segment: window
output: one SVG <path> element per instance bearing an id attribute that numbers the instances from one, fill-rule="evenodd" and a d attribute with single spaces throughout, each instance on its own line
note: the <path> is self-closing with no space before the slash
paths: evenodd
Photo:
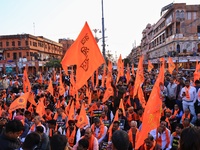
<path id="1" fill-rule="evenodd" d="M 17 53 L 13 53 L 13 60 L 16 60 L 17 58 Z"/>
<path id="2" fill-rule="evenodd" d="M 26 52 L 26 56 L 29 56 L 29 52 Z"/>
<path id="3" fill-rule="evenodd" d="M 25 41 L 26 46 L 28 46 L 28 41 Z"/>
<path id="4" fill-rule="evenodd" d="M 2 47 L 2 42 L 0 42 L 0 47 Z"/>
<path id="5" fill-rule="evenodd" d="M 196 12 L 193 12 L 193 19 L 195 20 L 197 15 Z"/>
<path id="6" fill-rule="evenodd" d="M 18 46 L 21 46 L 21 41 L 18 41 Z"/>
<path id="7" fill-rule="evenodd" d="M 180 18 L 182 19 L 186 18 L 184 16 L 184 10 L 181 10 Z"/>
<path id="8" fill-rule="evenodd" d="M 32 42 L 30 40 L 30 46 L 32 46 Z"/>
<path id="9" fill-rule="evenodd" d="M 7 53 L 7 58 L 10 58 L 10 53 Z"/>
<path id="10" fill-rule="evenodd" d="M 190 20 L 191 20 L 192 13 L 191 12 L 187 12 L 187 19 Z"/>
<path id="11" fill-rule="evenodd" d="M 12 41 L 12 46 L 15 46 L 15 41 Z"/>
<path id="12" fill-rule="evenodd" d="M 30 56 L 33 56 L 33 52 L 30 52 Z"/>
<path id="13" fill-rule="evenodd" d="M 23 57 L 22 56 L 22 52 L 19 52 L 19 58 Z"/>
<path id="14" fill-rule="evenodd" d="M 7 46 L 9 46 L 9 42 L 7 40 L 6 45 Z"/>
<path id="15" fill-rule="evenodd" d="M 180 13 L 178 9 L 176 12 L 176 18 L 180 18 Z"/>

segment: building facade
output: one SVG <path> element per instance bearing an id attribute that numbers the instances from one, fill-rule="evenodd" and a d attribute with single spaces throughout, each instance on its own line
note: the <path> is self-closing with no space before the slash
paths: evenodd
<path id="1" fill-rule="evenodd" d="M 72 39 L 67 39 L 63 38 L 65 39 L 59 39 L 59 44 L 60 42 L 63 46 L 63 56 L 69 48 L 74 42 L 74 40 Z"/>
<path id="2" fill-rule="evenodd" d="M 27 63 L 29 67 L 35 67 L 38 69 L 37 67 L 44 66 L 45 62 L 51 59 L 58 58 L 56 59 L 61 59 L 63 56 L 63 45 L 60 43 L 55 42 L 46 38 L 42 36 L 35 36 L 28 34 L 19 34 L 15 35 L 4 35 L 0 36 L 0 71 L 7 67 L 11 68 L 15 68 L 16 72 L 18 67 L 20 69 L 24 67 Z"/>
<path id="3" fill-rule="evenodd" d="M 200 5 L 186 5 L 186 3 L 173 3 L 169 5 L 162 8 L 161 12 L 163 13 L 160 19 L 154 25 L 148 24 L 142 33 L 141 46 L 141 51 L 144 56 L 145 60 L 150 60 L 155 64 L 159 62 L 159 58 L 162 57 L 168 58 L 169 56 L 173 58 L 173 61 L 180 65 L 184 67 L 192 67 L 192 64 L 195 64 L 196 60 L 200 60 Z"/>

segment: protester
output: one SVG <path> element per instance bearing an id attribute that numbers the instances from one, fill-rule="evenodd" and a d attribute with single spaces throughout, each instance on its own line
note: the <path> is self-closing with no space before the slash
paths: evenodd
<path id="1" fill-rule="evenodd" d="M 26 137 L 24 142 L 23 143 L 22 149 L 25 150 L 33 150 L 38 148 L 41 138 L 39 134 L 35 132 L 31 132 L 33 133 L 28 134 Z"/>
<path id="2" fill-rule="evenodd" d="M 0 150 L 9 150 L 7 149 L 12 150 L 19 149 L 21 146 L 21 142 L 19 138 L 19 137 L 22 133 L 24 129 L 24 127 L 21 121 L 17 120 L 11 120 L 13 121 L 9 121 L 5 126 L 5 132 L 2 132 L 4 133 L 0 135 Z"/>
<path id="3" fill-rule="evenodd" d="M 54 135 L 51 139 L 50 144 L 51 150 L 68 150 L 68 142 L 66 136 L 58 134 Z"/>

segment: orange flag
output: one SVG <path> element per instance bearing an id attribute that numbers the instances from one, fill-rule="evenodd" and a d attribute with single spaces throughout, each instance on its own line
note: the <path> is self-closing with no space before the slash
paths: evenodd
<path id="1" fill-rule="evenodd" d="M 139 60 L 138 66 L 136 74 L 136 77 L 134 85 L 134 91 L 133 96 L 134 98 L 137 94 L 139 86 L 141 86 L 141 85 L 144 81 L 144 75 L 143 66 L 143 62 L 144 56 L 142 55 Z"/>
<path id="2" fill-rule="evenodd" d="M 96 86 L 94 84 L 94 72 L 91 77 L 91 81 L 92 87 Z"/>
<path id="3" fill-rule="evenodd" d="M 9 108 L 9 113 L 10 113 L 15 110 L 21 108 L 22 109 L 26 109 L 27 101 L 28 98 L 30 93 L 28 92 L 26 92 L 26 93 L 14 100 L 11 104 Z"/>
<path id="4" fill-rule="evenodd" d="M 141 86 L 139 86 L 138 91 L 138 99 L 139 99 L 141 104 L 143 108 L 145 108 L 146 102 L 145 97 L 144 99 L 144 94 L 142 89 Z"/>
<path id="5" fill-rule="evenodd" d="M 97 68 L 105 62 L 104 59 L 104 58 L 101 53 L 96 41 L 90 29 L 90 28 L 86 22 L 83 28 L 75 42 L 73 43 L 67 51 L 62 61 L 61 62 L 62 66 L 66 73 L 66 67 L 70 65 L 75 65 L 77 66 L 76 77 L 76 88 L 79 89 L 81 88 L 92 75 Z"/>
<path id="6" fill-rule="evenodd" d="M 108 61 L 108 73 L 109 71 L 112 75 L 112 63 L 109 59 Z"/>
<path id="7" fill-rule="evenodd" d="M 199 65 L 198 61 L 196 61 L 196 67 L 195 71 L 193 75 L 194 75 L 194 83 L 195 81 L 200 79 L 200 63 Z"/>
<path id="8" fill-rule="evenodd" d="M 45 108 L 43 100 L 40 99 L 37 106 L 36 107 L 36 113 L 38 113 L 41 118 L 45 113 Z"/>
<path id="9" fill-rule="evenodd" d="M 87 125 L 89 124 L 86 114 L 85 108 L 83 103 L 81 107 L 81 108 L 77 121 L 76 125 L 78 128 L 82 128 Z"/>
<path id="10" fill-rule="evenodd" d="M 53 96 L 54 89 L 53 88 L 52 80 L 50 79 L 49 85 L 47 89 L 48 92 Z"/>
<path id="11" fill-rule="evenodd" d="M 65 90 L 62 80 L 62 74 L 60 72 L 60 77 L 59 82 L 60 86 L 59 84 L 59 94 L 60 96 L 64 95 L 65 91 Z"/>
<path id="12" fill-rule="evenodd" d="M 131 78 L 130 72 L 130 68 L 128 63 L 127 65 L 126 78 L 127 84 L 128 84 Z"/>
<path id="13" fill-rule="evenodd" d="M 102 80 L 101 87 L 105 88 L 104 87 L 106 74 L 106 66 L 104 65 L 103 73 L 102 78 Z"/>
<path id="14" fill-rule="evenodd" d="M 24 69 L 23 78 L 23 89 L 24 93 L 32 91 L 31 90 L 31 85 L 29 79 L 28 80 L 28 75 L 26 69 Z"/>
<path id="15" fill-rule="evenodd" d="M 114 92 L 112 86 L 111 87 L 112 78 L 110 73 L 108 73 L 106 81 L 106 90 L 104 94 L 104 96 L 102 100 L 103 103 L 107 101 L 109 98 L 109 97 L 114 95 Z"/>
<path id="16" fill-rule="evenodd" d="M 28 98 L 28 100 L 32 105 L 36 106 L 37 105 L 35 101 L 35 97 L 34 93 L 31 92 Z"/>
<path id="17" fill-rule="evenodd" d="M 139 132 L 138 139 L 136 142 L 136 146 L 135 148 L 137 149 L 143 144 L 145 139 L 150 131 L 158 127 L 160 123 L 161 112 L 162 108 L 162 102 L 160 92 L 160 86 L 164 86 L 164 63 L 163 63 L 160 69 L 160 72 L 158 76 L 154 86 L 151 93 L 148 101 L 145 107 L 144 113 L 143 115 L 143 119 L 141 131 Z"/>
<path id="18" fill-rule="evenodd" d="M 154 67 L 151 62 L 152 61 L 148 60 L 148 72 L 150 72 Z"/>
<path id="19" fill-rule="evenodd" d="M 175 69 L 175 65 L 171 57 L 169 57 L 168 60 L 168 70 L 170 74 L 172 74 L 174 69 Z"/>
<path id="20" fill-rule="evenodd" d="M 112 122 L 112 123 L 109 128 L 108 132 L 111 132 L 112 131 L 113 123 L 113 122 L 118 121 L 119 121 L 118 116 L 118 109 L 115 114 L 115 116 Z"/>
<path id="21" fill-rule="evenodd" d="M 70 107 L 68 116 L 68 120 L 74 120 L 75 113 L 74 110 L 74 101 L 72 101 L 72 103 Z"/>
<path id="22" fill-rule="evenodd" d="M 124 107 L 122 98 L 120 101 L 119 108 L 121 108 L 123 112 L 123 116 L 126 116 Z"/>
<path id="23" fill-rule="evenodd" d="M 124 66 L 121 54 L 120 55 L 120 56 L 118 60 L 117 67 L 117 71 L 118 71 L 116 83 L 118 83 L 118 81 L 120 78 L 120 77 L 124 75 Z"/>
<path id="24" fill-rule="evenodd" d="M 70 75 L 70 81 L 71 85 L 70 86 L 70 91 L 69 92 L 71 96 L 75 96 L 76 92 L 75 86 L 76 84 L 74 79 L 74 75 L 73 70 Z"/>

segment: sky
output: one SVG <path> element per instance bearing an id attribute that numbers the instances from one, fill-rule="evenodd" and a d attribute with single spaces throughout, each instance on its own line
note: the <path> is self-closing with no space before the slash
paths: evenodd
<path id="1" fill-rule="evenodd" d="M 102 0 L 0 0 L 0 35 L 21 34 L 31 34 L 37 36 L 43 36 L 51 40 L 58 42 L 58 39 L 63 38 L 76 39 L 85 23 L 87 21 L 92 31 L 95 29 L 102 30 Z M 142 33 L 148 23 L 153 24 L 159 20 L 161 8 L 173 2 L 175 3 L 200 4 L 199 0 L 136 0 L 104 0 L 104 16 L 106 53 L 108 51 L 113 54 L 113 56 L 118 58 L 120 53 L 124 59 L 131 51 L 134 46 L 137 46 L 141 43 Z M 96 36 L 93 31 L 93 35 L 101 39 L 103 35 L 97 31 Z M 98 46 L 102 51 L 102 40 L 99 40 Z"/>

